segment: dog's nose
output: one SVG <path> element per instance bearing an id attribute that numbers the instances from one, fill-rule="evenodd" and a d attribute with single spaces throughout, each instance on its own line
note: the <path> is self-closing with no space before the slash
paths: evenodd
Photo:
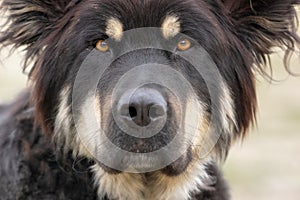
<path id="1" fill-rule="evenodd" d="M 166 117 L 167 113 L 167 104 L 164 98 L 160 92 L 154 89 L 141 88 L 133 92 L 129 98 L 126 94 L 120 99 L 119 106 L 119 112 L 121 116 L 126 118 L 132 121 L 137 125 L 141 127 L 144 127 L 155 121 L 162 120 Z"/>

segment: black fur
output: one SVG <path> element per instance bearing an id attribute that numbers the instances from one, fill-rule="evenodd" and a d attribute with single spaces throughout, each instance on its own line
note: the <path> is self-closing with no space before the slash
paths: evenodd
<path id="1" fill-rule="evenodd" d="M 68 158 L 62 162 L 56 157 L 51 140 L 43 135 L 39 127 L 35 128 L 33 124 L 34 120 L 34 109 L 29 103 L 29 92 L 20 97 L 17 102 L 7 106 L 5 113 L 0 113 L 9 118 L 1 120 L 0 129 L 0 136 L 1 140 L 0 145 L 1 150 L 0 157 L 2 160 L 0 168 L 0 184 L 1 200 L 21 200 L 25 199 L 32 200 L 40 199 L 45 200 L 51 200 L 82 199 L 93 200 L 97 199 L 93 185 L 91 175 L 88 171 L 87 167 L 91 164 L 85 160 L 76 160 Z"/>
<path id="2" fill-rule="evenodd" d="M 39 128 L 34 128 L 33 122 L 34 120 L 33 109 L 30 105 L 27 92 L 24 95 L 20 96 L 16 102 L 10 105 L 6 106 L 5 113 L 0 113 L 9 117 L 0 124 L 0 146 L 1 150 L 0 155 L 1 162 L 0 169 L 0 184 L 1 200 L 35 200 L 39 199 L 44 200 L 97 200 L 96 191 L 93 186 L 93 181 L 92 174 L 88 171 L 93 161 L 81 160 L 74 160 L 71 156 L 61 161 L 55 154 L 54 146 L 49 142 L 49 138 L 45 137 Z M 201 188 L 202 193 L 198 194 L 193 194 L 191 200 L 222 200 L 229 199 L 228 188 L 219 170 L 216 165 L 209 165 L 207 169 L 209 174 L 213 177 L 214 182 L 205 188 Z M 102 200 L 110 200 L 106 198 Z"/>
<path id="3" fill-rule="evenodd" d="M 187 0 L 183 1 L 175 0 L 49 0 L 3 0 L 0 12 L 7 11 L 8 17 L 7 28 L 0 32 L 0 40 L 1 46 L 25 47 L 26 53 L 24 69 L 28 68 L 30 61 L 33 65 L 29 78 L 33 80 L 32 92 L 26 92 L 12 104 L 0 107 L 0 157 L 1 161 L 0 170 L 0 189 L 1 199 L 7 200 L 18 199 L 97 199 L 96 190 L 93 186 L 93 176 L 89 168 L 95 161 L 84 158 L 74 158 L 71 151 L 63 156 L 64 147 L 60 144 L 56 146 L 52 139 L 55 127 L 55 121 L 60 103 L 59 94 L 68 85 L 72 86 L 80 65 L 85 58 L 93 49 L 97 40 L 107 38 L 105 31 L 105 22 L 110 17 L 118 18 L 124 25 L 124 29 L 128 30 L 141 27 L 160 27 L 165 16 L 174 13 L 179 17 L 182 26 L 181 31 L 201 44 L 213 59 L 231 92 L 234 103 L 234 113 L 237 120 L 231 133 L 221 131 L 221 136 L 215 148 L 219 160 L 225 159 L 231 144 L 237 139 L 245 136 L 248 129 L 255 119 L 257 104 L 255 86 L 255 72 L 265 74 L 268 57 L 274 47 L 280 47 L 286 51 L 284 62 L 287 69 L 290 56 L 300 41 L 296 31 L 295 17 L 296 13 L 294 6 L 300 4 L 300 0 Z M 229 199 L 227 186 L 216 164 L 212 164 L 207 167 L 207 172 L 216 180 L 199 189 L 201 193 L 191 195 L 193 199 L 208 200 L 225 200 Z M 193 72 L 184 61 L 161 52 L 155 52 L 156 56 L 163 57 L 175 66 L 179 66 L 180 70 L 192 83 L 194 88 L 205 97 L 205 93 L 200 80 L 193 76 Z M 177 175 L 185 170 L 191 159 L 196 156 L 187 154 L 181 169 L 174 169 L 174 166 L 164 169 L 167 175 Z M 117 131 L 114 125 L 107 119 L 102 121 L 108 127 Z M 140 60 L 154 59 L 149 52 Z M 101 94 L 110 93 L 101 87 Z M 120 75 L 113 72 L 108 77 Z M 125 146 L 131 146 L 129 141 Z M 176 127 L 173 122 L 172 128 Z"/>

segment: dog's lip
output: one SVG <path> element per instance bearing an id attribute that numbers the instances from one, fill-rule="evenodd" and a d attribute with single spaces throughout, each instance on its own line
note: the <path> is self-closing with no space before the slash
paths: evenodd
<path id="1" fill-rule="evenodd" d="M 155 166 L 154 164 L 150 163 L 140 162 L 142 163 L 140 163 L 133 165 L 126 169 L 127 171 L 132 170 L 134 170 L 138 172 L 139 171 L 152 171 Z"/>
<path id="2" fill-rule="evenodd" d="M 190 161 L 182 163 L 188 156 L 187 152 L 179 158 L 173 162 L 172 162 L 167 165 L 162 166 L 161 165 L 161 162 L 162 164 L 164 159 L 163 157 L 153 158 L 151 159 L 146 156 L 142 154 L 137 155 L 136 159 L 138 160 L 133 161 L 129 159 L 127 161 L 121 160 L 116 160 L 116 164 L 118 164 L 118 169 L 113 168 L 103 164 L 99 161 L 97 161 L 98 164 L 109 173 L 118 174 L 116 173 L 128 172 L 128 171 L 136 173 L 143 173 L 148 172 L 146 173 L 157 171 L 161 171 L 161 172 L 171 176 L 177 175 L 181 173 L 186 169 L 190 162 Z M 161 166 L 159 169 L 157 166 Z"/>
<path id="3" fill-rule="evenodd" d="M 100 161 L 96 161 L 99 165 L 104 167 L 107 170 L 120 173 L 120 172 L 124 172 L 129 171 L 138 173 L 141 172 L 150 172 L 155 170 L 156 171 L 161 169 L 157 169 L 157 166 L 159 166 L 163 160 L 161 159 L 163 158 L 152 158 L 148 157 L 143 154 L 137 154 L 135 158 L 134 159 L 127 157 L 128 158 L 119 159 L 115 160 L 115 161 L 114 165 L 118 166 L 118 170 L 113 167 L 108 166 L 104 164 Z M 163 169 L 163 168 L 164 167 L 160 168 Z"/>

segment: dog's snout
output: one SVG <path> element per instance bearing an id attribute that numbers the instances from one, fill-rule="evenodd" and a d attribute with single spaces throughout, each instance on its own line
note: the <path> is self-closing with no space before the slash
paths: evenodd
<path id="1" fill-rule="evenodd" d="M 141 88 L 136 91 L 130 95 L 124 94 L 121 98 L 119 104 L 119 114 L 124 117 L 131 120 L 137 125 L 141 127 L 147 126 L 153 122 L 158 120 L 162 120 L 167 114 L 167 105 L 166 101 L 160 92 L 153 89 Z"/>

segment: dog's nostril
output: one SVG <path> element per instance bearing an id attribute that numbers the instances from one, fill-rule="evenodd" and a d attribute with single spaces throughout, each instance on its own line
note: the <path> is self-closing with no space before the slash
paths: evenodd
<path id="1" fill-rule="evenodd" d="M 133 106 L 129 106 L 129 116 L 133 119 L 137 117 L 137 109 Z"/>
<path id="2" fill-rule="evenodd" d="M 145 100 L 137 98 L 139 99 L 133 99 L 131 100 L 136 101 L 130 106 L 129 107 L 129 115 L 133 122 L 137 125 L 142 127 L 147 126 L 151 123 L 151 119 L 149 114 L 150 112 L 150 110 L 149 110 L 151 106 L 146 103 Z"/>
<path id="3" fill-rule="evenodd" d="M 166 113 L 165 108 L 163 106 L 159 105 L 154 105 L 150 107 L 149 114 L 150 118 L 154 120 L 155 119 L 160 118 L 158 117 L 163 117 Z"/>

